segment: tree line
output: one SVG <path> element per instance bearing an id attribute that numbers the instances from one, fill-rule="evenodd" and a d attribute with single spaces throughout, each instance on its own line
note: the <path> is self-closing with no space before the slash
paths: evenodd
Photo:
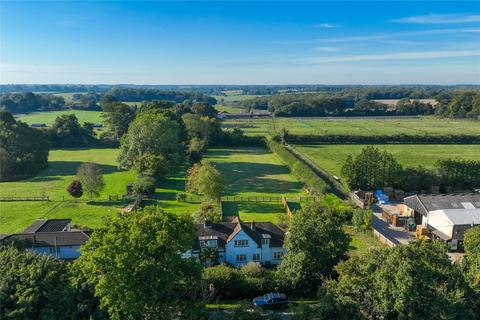
<path id="1" fill-rule="evenodd" d="M 471 189 L 480 186 L 480 160 L 459 160 L 455 159 L 439 160 L 435 165 L 435 169 L 428 169 L 421 166 L 403 168 L 393 156 L 385 150 L 381 152 L 377 147 L 369 146 L 365 148 L 356 156 L 349 155 L 346 160 L 342 168 L 342 174 L 351 190 L 373 190 L 385 187 L 393 187 L 413 192 L 417 192 L 423 190 L 429 190 L 433 187 L 438 187 L 443 191 L 451 191 L 454 189 Z"/>
<path id="2" fill-rule="evenodd" d="M 35 94 L 31 92 L 24 92 L 22 93 L 16 93 L 2 94 L 0 97 L 0 108 L 13 113 L 24 113 L 38 111 L 46 111 L 59 110 L 65 107 L 65 101 L 63 97 L 50 94 Z"/>

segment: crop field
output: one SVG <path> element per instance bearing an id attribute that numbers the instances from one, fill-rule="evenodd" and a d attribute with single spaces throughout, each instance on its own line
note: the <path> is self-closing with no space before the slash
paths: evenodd
<path id="1" fill-rule="evenodd" d="M 436 162 L 441 159 L 459 159 L 478 160 L 480 157 L 480 145 L 451 145 L 429 144 L 381 144 L 376 146 L 381 150 L 385 150 L 392 154 L 403 166 L 417 166 L 421 165 L 427 168 L 432 168 Z M 356 144 L 349 144 L 335 145 L 295 145 L 296 149 L 308 157 L 332 175 L 340 176 L 341 169 L 348 155 L 355 155 L 368 145 Z"/>
<path id="2" fill-rule="evenodd" d="M 102 111 L 72 110 L 63 110 L 59 111 L 34 112 L 26 114 L 16 114 L 15 118 L 29 124 L 36 123 L 44 123 L 49 126 L 54 123 L 55 119 L 59 116 L 66 114 L 75 114 L 79 120 L 80 123 L 89 122 L 96 124 L 101 124 L 103 119 L 101 117 Z"/>
<path id="3" fill-rule="evenodd" d="M 225 128 L 240 128 L 250 135 L 265 135 L 273 132 L 274 128 L 278 131 L 282 128 L 287 129 L 291 134 L 312 135 L 361 135 L 365 136 L 372 135 L 394 135 L 398 134 L 415 135 L 441 135 L 474 134 L 480 135 L 480 122 L 474 120 L 452 119 L 441 119 L 433 117 L 387 117 L 383 118 L 379 117 L 365 118 L 328 118 L 312 117 L 310 118 L 276 118 L 275 121 L 271 119 L 231 120 L 224 121 L 221 125 Z"/>
<path id="4" fill-rule="evenodd" d="M 241 113 L 244 109 L 240 107 L 230 105 L 226 105 L 218 104 L 214 106 L 216 110 L 220 112 L 220 111 L 224 111 L 230 113 Z"/>
<path id="5" fill-rule="evenodd" d="M 284 195 L 288 198 L 297 200 L 301 196 L 307 196 L 302 189 L 302 184 L 290 173 L 288 168 L 273 154 L 263 148 L 231 148 L 227 149 L 210 149 L 204 159 L 211 162 L 224 176 L 226 187 L 223 196 L 254 197 L 279 197 Z M 280 215 L 286 212 L 280 202 L 264 202 L 228 201 L 224 203 L 224 215 L 227 216 L 239 215 L 242 220 L 247 221 L 278 221 Z"/>
<path id="6" fill-rule="evenodd" d="M 118 170 L 116 160 L 119 149 L 70 149 L 68 150 L 54 150 L 50 152 L 49 166 L 36 176 L 22 181 L 0 183 L 0 196 L 40 196 L 45 195 L 50 197 L 51 201 L 19 202 L 0 202 L 0 233 L 15 232 L 21 231 L 31 224 L 37 218 L 72 218 L 73 223 L 96 228 L 101 222 L 101 217 L 115 212 L 126 203 L 122 200 L 116 201 L 108 201 L 108 195 L 121 195 L 125 193 L 127 183 L 135 181 L 136 175 L 133 171 Z M 94 198 L 94 202 L 87 202 L 89 196 L 85 194 L 82 198 L 75 200 L 67 193 L 66 188 L 73 179 L 79 166 L 82 162 L 92 162 L 100 165 L 106 186 L 98 198 Z M 156 191 L 152 204 L 157 204 L 174 213 L 191 212 L 197 208 L 199 204 L 189 203 L 180 203 L 175 200 L 175 192 L 184 190 L 184 179 L 181 171 L 178 176 L 170 177 L 162 181 Z"/>

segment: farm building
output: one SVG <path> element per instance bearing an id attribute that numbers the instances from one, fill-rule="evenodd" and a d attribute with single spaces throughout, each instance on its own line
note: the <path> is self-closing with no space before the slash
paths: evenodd
<path id="1" fill-rule="evenodd" d="M 461 249 L 463 246 L 463 239 L 465 231 L 476 225 L 480 225 L 480 193 L 473 193 L 471 194 L 445 194 L 423 195 L 415 195 L 404 199 L 405 206 L 412 210 L 416 223 L 424 228 L 430 233 L 431 237 L 443 241 L 448 244 L 451 250 Z"/>
<path id="2" fill-rule="evenodd" d="M 203 224 L 197 224 L 197 237 L 192 251 L 187 255 L 203 258 L 204 265 L 211 265 L 219 263 L 227 263 L 239 267 L 250 262 L 256 262 L 265 265 L 278 265 L 282 260 L 285 252 L 283 245 L 285 233 L 281 228 L 270 222 L 250 222 L 252 223 L 240 222 L 237 218 L 236 221 L 229 223 L 225 222 L 217 223 L 206 222 Z M 205 259 L 205 252 L 211 248 L 218 254 L 214 257 L 210 256 Z"/>
<path id="3" fill-rule="evenodd" d="M 0 245 L 5 245 L 13 242 L 19 244 L 27 250 L 40 254 L 50 255 L 65 260 L 72 260 L 80 257 L 80 246 L 87 242 L 90 236 L 91 232 L 87 231 L 77 231 L 71 230 L 71 219 L 48 219 L 46 220 L 37 220 L 29 227 L 20 233 L 12 234 L 6 234 L 0 235 Z"/>

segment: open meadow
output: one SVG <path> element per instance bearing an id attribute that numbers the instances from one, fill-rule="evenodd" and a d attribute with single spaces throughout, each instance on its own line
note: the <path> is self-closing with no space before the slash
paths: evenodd
<path id="1" fill-rule="evenodd" d="M 90 122 L 96 124 L 101 124 L 103 120 L 101 117 L 102 111 L 75 110 L 70 110 L 52 111 L 38 112 L 34 112 L 26 114 L 16 114 L 15 118 L 24 122 L 28 124 L 39 123 L 43 123 L 49 126 L 54 123 L 55 119 L 61 115 L 70 114 L 75 114 L 81 124 L 85 122 Z"/>
<path id="2" fill-rule="evenodd" d="M 437 161 L 443 159 L 459 159 L 478 160 L 480 157 L 480 145 L 466 145 L 458 144 L 454 145 L 426 144 L 379 144 L 375 146 L 381 150 L 385 150 L 392 154 L 403 166 L 422 166 L 428 168 L 432 168 Z M 340 176 L 341 169 L 348 155 L 355 155 L 368 145 L 358 144 L 331 144 L 329 145 L 295 145 L 296 149 L 305 155 L 330 174 Z"/>
<path id="3" fill-rule="evenodd" d="M 47 168 L 34 177 L 20 181 L 0 183 L 0 197 L 7 197 L 49 196 L 50 201 L 28 201 L 0 202 L 0 233 L 15 232 L 21 231 L 31 224 L 37 218 L 72 218 L 73 223 L 90 227 L 97 227 L 101 222 L 101 217 L 117 212 L 126 203 L 124 200 L 108 201 L 108 195 L 123 195 L 126 191 L 126 184 L 135 181 L 136 175 L 133 171 L 118 170 L 116 159 L 118 155 L 118 149 L 67 149 L 65 150 L 51 150 L 49 158 L 49 164 Z M 82 198 L 75 200 L 69 195 L 66 189 L 73 179 L 78 167 L 84 162 L 92 162 L 100 165 L 105 183 L 105 188 L 98 197 L 94 197 L 93 202 L 88 202 L 88 195 L 84 194 Z M 199 206 L 195 203 L 180 203 L 174 200 L 176 192 L 184 192 L 184 174 L 180 172 L 175 175 L 161 181 L 153 197 L 147 204 L 157 204 L 174 213 L 190 213 Z"/>
<path id="4" fill-rule="evenodd" d="M 442 119 L 431 116 L 426 117 L 395 117 L 331 118 L 311 117 L 313 118 L 285 118 L 265 119 L 233 120 L 227 120 L 222 123 L 222 128 L 240 128 L 250 135 L 266 135 L 280 130 L 284 128 L 288 130 L 290 134 L 307 135 L 316 135 L 320 136 L 329 135 L 357 135 L 361 136 L 378 135 L 395 135 L 399 134 L 412 135 L 450 135 L 473 134 L 480 135 L 480 126 L 479 122 L 474 120 L 454 119 Z"/>
<path id="5" fill-rule="evenodd" d="M 308 195 L 302 190 L 302 185 L 289 171 L 289 170 L 276 155 L 263 148 L 248 147 L 248 148 L 210 149 L 204 159 L 213 163 L 218 170 L 224 175 L 225 183 L 225 190 L 223 195 L 232 198 L 233 196 L 246 198 L 279 197 L 283 195 L 288 199 L 292 199 L 294 203 L 298 202 L 299 197 Z M 230 216 L 239 215 L 242 220 L 247 221 L 271 221 L 276 222 L 285 211 L 280 201 L 224 201 L 224 216 Z"/>

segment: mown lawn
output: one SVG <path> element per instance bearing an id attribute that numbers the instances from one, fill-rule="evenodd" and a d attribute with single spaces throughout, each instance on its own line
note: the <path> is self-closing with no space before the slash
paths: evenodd
<path id="1" fill-rule="evenodd" d="M 90 122 L 96 124 L 101 124 L 103 119 L 101 117 L 102 111 L 72 110 L 63 110 L 59 111 L 37 112 L 25 114 L 16 114 L 15 118 L 29 124 L 36 123 L 43 123 L 49 126 L 54 123 L 55 119 L 59 116 L 67 114 L 75 114 L 82 125 L 85 122 Z"/>
<path id="2" fill-rule="evenodd" d="M 116 159 L 118 155 L 118 149 L 67 149 L 50 151 L 49 166 L 36 176 L 22 181 L 0 183 L 0 196 L 37 196 L 48 195 L 52 201 L 47 202 L 0 202 L 0 233 L 13 232 L 19 232 L 31 224 L 37 218 L 73 218 L 73 223 L 96 228 L 102 221 L 101 216 L 113 214 L 124 205 L 126 201 L 108 201 L 108 195 L 121 195 L 125 193 L 127 183 L 135 181 L 136 175 L 133 171 L 118 170 Z M 88 194 L 77 200 L 71 197 L 65 189 L 74 178 L 77 168 L 84 162 L 92 162 L 100 165 L 104 177 L 105 187 L 100 196 L 94 198 L 94 202 L 88 203 Z M 191 212 L 197 209 L 198 204 L 175 202 L 175 193 L 184 190 L 184 181 L 183 172 L 179 171 L 177 174 L 161 181 L 152 200 L 146 204 L 160 205 L 166 210 L 176 213 Z"/>
<path id="3" fill-rule="evenodd" d="M 212 162 L 219 171 L 223 174 L 225 181 L 225 187 L 224 196 L 234 197 L 279 197 L 283 195 L 290 199 L 297 200 L 301 196 L 307 196 L 302 189 L 302 185 L 289 171 L 289 170 L 276 155 L 263 148 L 245 148 L 213 149 L 209 150 L 204 159 Z M 238 215 L 245 221 L 278 221 L 280 215 L 284 214 L 284 209 L 279 201 L 260 202 L 248 201 L 229 201 L 224 203 L 224 216 L 231 216 Z"/>
<path id="4" fill-rule="evenodd" d="M 223 127 L 228 128 L 236 127 L 240 128 L 250 135 L 264 135 L 274 131 L 274 127 L 277 131 L 283 128 L 287 129 L 291 134 L 314 135 L 359 135 L 363 136 L 376 135 L 394 135 L 398 134 L 413 135 L 449 135 L 472 134 L 480 134 L 480 122 L 475 120 L 453 119 L 441 119 L 431 116 L 426 117 L 410 118 L 393 117 L 385 118 L 366 117 L 362 118 L 323 118 L 319 117 L 297 118 L 275 118 L 274 122 L 270 119 L 234 120 L 230 120 L 223 122 Z"/>
<path id="5" fill-rule="evenodd" d="M 385 150 L 392 154 L 403 166 L 417 166 L 421 165 L 427 168 L 433 168 L 436 162 L 441 159 L 461 159 L 478 160 L 480 157 L 480 145 L 444 145 L 436 144 L 432 145 L 410 144 L 383 144 L 379 145 L 374 145 L 381 150 Z M 335 145 L 296 145 L 297 150 L 303 153 L 332 175 L 340 176 L 341 169 L 348 155 L 355 155 L 361 152 L 362 149 L 368 145 L 356 144 L 349 144 Z"/>

